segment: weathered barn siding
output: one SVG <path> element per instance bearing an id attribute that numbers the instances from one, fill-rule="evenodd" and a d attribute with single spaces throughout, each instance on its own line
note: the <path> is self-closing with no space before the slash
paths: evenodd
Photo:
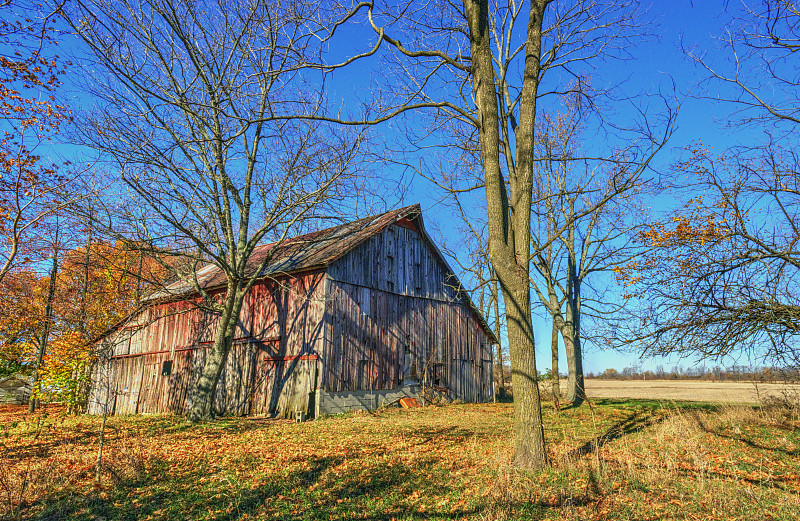
<path id="1" fill-rule="evenodd" d="M 21 404 L 27 403 L 31 394 L 32 386 L 26 377 L 19 375 L 11 375 L 4 378 L 0 378 L 0 404 L 12 403 Z"/>
<path id="2" fill-rule="evenodd" d="M 222 373 L 215 397 L 215 407 L 220 414 L 257 414 L 266 413 L 288 415 L 296 409 L 308 411 L 309 394 L 314 391 L 318 355 L 314 350 L 320 342 L 324 304 L 323 273 L 317 271 L 302 275 L 257 283 L 247 295 L 237 327 L 235 342 Z M 112 346 L 113 354 L 107 364 L 96 367 L 89 412 L 100 413 L 107 402 L 111 414 L 124 414 L 166 412 L 185 413 L 190 391 L 202 368 L 218 322 L 218 316 L 200 309 L 190 301 L 153 305 L 105 340 Z M 171 375 L 162 375 L 163 363 L 172 361 Z"/>
<path id="3" fill-rule="evenodd" d="M 492 333 L 459 286 L 448 265 L 425 233 L 418 204 L 258 248 L 251 259 L 255 267 L 269 257 L 271 261 L 258 276 L 265 277 L 250 290 L 244 302 L 232 347 L 215 394 L 215 409 L 222 414 L 275 414 L 287 417 L 295 410 L 326 413 L 368 407 L 418 393 L 420 383 L 446 390 L 452 400 L 481 401 L 491 400 Z M 98 339 L 98 347 L 109 346 L 112 352 L 95 370 L 89 412 L 101 413 L 106 403 L 111 414 L 154 412 L 184 413 L 218 327 L 219 315 L 200 310 L 188 284 L 177 282 L 158 296 L 161 300 Z M 198 279 L 209 294 L 223 298 L 224 273 L 208 267 L 198 272 Z"/>
<path id="4" fill-rule="evenodd" d="M 454 277 L 449 277 L 442 263 L 433 253 L 412 222 L 405 220 L 388 227 L 383 231 L 368 239 L 328 267 L 327 273 L 331 279 L 376 289 L 390 293 L 421 298 L 429 298 L 449 302 L 459 300 L 454 287 L 458 282 Z"/>
<path id="5" fill-rule="evenodd" d="M 392 225 L 356 248 L 328 268 L 327 300 L 325 309 L 326 341 L 321 388 L 327 392 L 386 390 L 401 387 L 408 362 L 416 366 L 420 381 L 426 373 L 427 385 L 447 388 L 451 398 L 472 402 L 490 400 L 492 396 L 491 375 L 491 341 L 471 309 L 461 300 L 443 263 L 433 254 L 421 235 L 410 226 Z"/>

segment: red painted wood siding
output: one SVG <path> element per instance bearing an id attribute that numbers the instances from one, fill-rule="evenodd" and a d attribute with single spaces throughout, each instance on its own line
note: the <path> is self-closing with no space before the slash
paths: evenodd
<path id="1" fill-rule="evenodd" d="M 246 296 L 236 332 L 236 339 L 218 386 L 216 401 L 219 412 L 239 414 L 294 411 L 295 406 L 306 411 L 309 392 L 314 390 L 318 349 L 321 343 L 324 302 L 324 273 L 316 271 L 257 283 Z M 151 306 L 106 340 L 113 343 L 114 355 L 108 367 L 98 368 L 113 385 L 104 392 L 98 384 L 90 400 L 90 412 L 101 412 L 100 407 L 111 396 L 115 413 L 168 412 L 183 413 L 193 382 L 202 367 L 214 336 L 219 316 L 198 308 L 196 299 Z M 266 364 L 273 368 L 269 387 L 256 377 Z M 173 363 L 171 376 L 161 376 L 162 363 L 170 359 Z"/>

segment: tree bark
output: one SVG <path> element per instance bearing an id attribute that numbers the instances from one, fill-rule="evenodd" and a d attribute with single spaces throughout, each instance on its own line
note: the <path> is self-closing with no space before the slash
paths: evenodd
<path id="1" fill-rule="evenodd" d="M 492 295 L 494 300 L 493 304 L 495 332 L 498 336 L 497 355 L 500 371 L 500 387 L 501 393 L 504 397 L 506 389 L 504 366 L 502 351 L 502 346 L 500 342 L 500 329 L 499 294 L 498 282 L 496 276 L 492 280 Z"/>
<path id="2" fill-rule="evenodd" d="M 215 415 L 214 404 L 217 385 L 231 349 L 244 298 L 245 293 L 236 281 L 230 280 L 228 284 L 227 292 L 219 323 L 214 338 L 213 346 L 207 356 L 203 369 L 190 397 L 187 415 L 190 420 L 194 422 L 212 419 Z"/>
<path id="3" fill-rule="evenodd" d="M 560 394 L 559 362 L 558 339 L 559 330 L 554 319 L 552 327 L 551 344 L 551 372 L 553 380 L 552 383 L 552 393 L 555 400 L 559 398 Z"/>
<path id="4" fill-rule="evenodd" d="M 39 394 L 41 386 L 41 371 L 49 337 L 50 326 L 52 321 L 53 309 L 53 304 L 56 286 L 56 279 L 58 271 L 58 247 L 54 248 L 46 303 L 43 330 L 38 342 L 38 349 L 32 389 L 32 395 L 29 401 L 28 408 L 29 414 L 35 412 L 39 401 Z"/>
<path id="5" fill-rule="evenodd" d="M 566 246 L 568 255 L 567 270 L 566 321 L 562 329 L 562 336 L 564 340 L 568 365 L 567 401 L 574 407 L 580 406 L 585 400 L 582 361 L 582 352 L 580 336 L 580 284 L 579 267 L 577 262 L 575 221 L 573 219 L 569 226 Z M 571 220 L 575 215 L 575 197 L 569 199 L 568 206 L 568 216 Z"/>
<path id="6" fill-rule="evenodd" d="M 93 239 L 93 228 L 89 227 L 84 257 L 80 296 L 80 330 L 84 341 L 87 342 L 91 341 L 90 335 L 87 325 L 88 320 L 87 303 L 87 296 L 89 292 L 89 283 L 90 267 Z M 81 409 L 85 409 L 89 397 L 91 382 L 90 366 L 85 368 L 76 367 L 73 371 L 73 381 L 77 383 L 72 392 L 74 393 L 68 403 L 68 412 L 73 413 L 77 413 Z M 86 379 L 82 380 L 78 371 L 84 371 L 88 373 Z M 92 207 L 89 210 L 89 222 L 92 222 L 94 213 Z"/>
<path id="7" fill-rule="evenodd" d="M 514 391 L 515 464 L 527 468 L 540 468 L 548 464 L 545 445 L 541 409 L 541 401 L 536 366 L 533 331 L 530 312 L 529 287 L 527 278 L 523 281 L 516 281 L 514 286 L 509 285 L 508 290 L 503 292 L 506 304 L 507 326 L 510 353 L 512 364 L 512 383 Z"/>
<path id="8" fill-rule="evenodd" d="M 547 2 L 532 1 L 527 33 L 523 88 L 520 97 L 520 117 L 516 141 L 517 149 L 516 166 L 509 165 L 510 192 L 506 192 L 506 182 L 500 165 L 499 114 L 489 20 L 489 6 L 486 0 L 464 0 L 464 11 L 469 30 L 472 56 L 471 69 L 485 182 L 489 239 L 489 255 L 504 297 L 514 393 L 515 464 L 532 470 L 548 465 L 542 421 L 540 397 L 535 359 L 535 345 L 531 314 L 529 275 L 530 231 L 533 179 L 533 137 L 540 64 L 542 17 Z"/>
<path id="9" fill-rule="evenodd" d="M 582 351 L 579 330 L 576 329 L 577 323 L 568 305 L 567 312 L 567 318 L 560 329 L 565 346 L 568 368 L 568 376 L 566 400 L 574 407 L 580 406 L 585 399 L 583 368 L 582 367 Z"/>
<path id="10" fill-rule="evenodd" d="M 580 354 L 580 339 L 573 334 L 570 326 L 565 326 L 561 332 L 564 342 L 567 356 L 568 374 L 566 401 L 572 404 L 573 408 L 582 404 L 585 398 L 584 389 L 584 380 L 582 370 L 582 360 Z"/>

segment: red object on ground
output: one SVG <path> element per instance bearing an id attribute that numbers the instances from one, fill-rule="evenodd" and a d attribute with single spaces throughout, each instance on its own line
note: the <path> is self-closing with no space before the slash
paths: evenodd
<path id="1" fill-rule="evenodd" d="M 399 402 L 402 407 L 407 409 L 410 408 L 420 407 L 420 405 L 416 399 L 414 398 L 403 398 L 399 400 Z"/>

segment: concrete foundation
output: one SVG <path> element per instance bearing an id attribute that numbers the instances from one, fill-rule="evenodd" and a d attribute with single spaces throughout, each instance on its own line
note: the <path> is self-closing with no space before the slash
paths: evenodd
<path id="1" fill-rule="evenodd" d="M 419 385 L 402 386 L 396 389 L 375 391 L 353 391 L 333 392 L 317 391 L 315 403 L 315 416 L 320 417 L 324 415 L 340 414 L 356 410 L 374 411 L 380 407 L 391 403 L 401 398 L 409 397 L 420 400 L 421 390 Z"/>

